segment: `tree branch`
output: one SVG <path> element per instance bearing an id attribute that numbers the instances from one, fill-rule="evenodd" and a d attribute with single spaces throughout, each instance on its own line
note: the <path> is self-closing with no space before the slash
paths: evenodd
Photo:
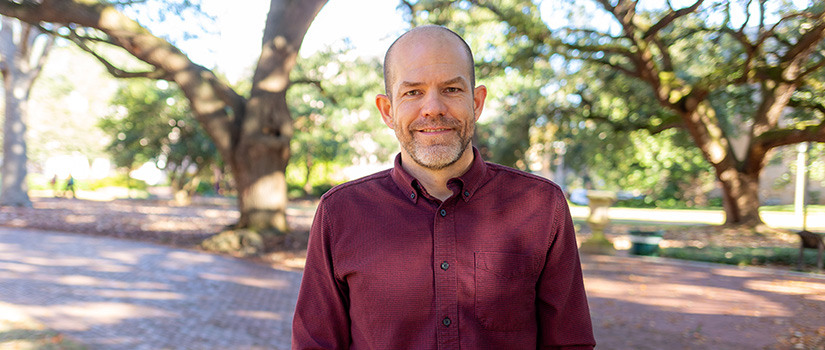
<path id="1" fill-rule="evenodd" d="M 582 105 L 587 106 L 590 113 L 584 118 L 602 122 L 607 124 L 615 131 L 619 131 L 624 132 L 640 130 L 646 130 L 653 135 L 655 135 L 672 128 L 679 128 L 685 126 L 680 118 L 673 115 L 660 115 L 663 122 L 657 125 L 649 123 L 640 123 L 627 121 L 616 121 L 605 115 L 596 114 L 593 112 L 595 104 L 579 90 L 578 95 L 582 101 Z M 580 114 L 581 108 L 569 109 Z"/>
<path id="2" fill-rule="evenodd" d="M 767 150 L 777 147 L 801 143 L 802 142 L 825 142 L 825 118 L 817 125 L 809 125 L 802 128 L 792 128 L 776 129 L 768 131 L 757 137 L 754 141 Z"/>
<path id="3" fill-rule="evenodd" d="M 76 34 L 75 30 L 72 29 L 67 37 L 80 48 L 91 55 L 101 63 L 111 75 L 117 78 L 141 78 L 158 79 L 171 80 L 169 73 L 157 67 L 153 70 L 140 72 L 131 72 L 118 68 L 104 57 L 96 52 L 87 45 L 85 40 Z"/>
<path id="4" fill-rule="evenodd" d="M 797 43 L 790 48 L 787 53 L 781 57 L 781 61 L 790 63 L 794 61 L 804 60 L 805 58 L 815 46 L 822 42 L 825 37 L 825 11 L 822 11 L 817 17 L 818 22 L 798 39 Z"/>
<path id="5" fill-rule="evenodd" d="M 591 35 L 595 34 L 602 38 L 608 38 L 614 40 L 619 40 L 623 37 L 618 37 L 596 30 L 584 28 L 576 28 L 564 27 L 559 30 L 566 32 L 569 35 L 580 33 Z"/>
<path id="6" fill-rule="evenodd" d="M 611 127 L 614 131 L 621 132 L 625 132 L 641 130 L 646 130 L 652 135 L 656 135 L 670 129 L 683 127 L 683 123 L 679 120 L 672 118 L 667 123 L 663 123 L 655 126 L 650 124 L 640 123 L 617 122 L 603 115 L 596 115 L 592 113 L 584 118 L 605 123 Z"/>
<path id="7" fill-rule="evenodd" d="M 646 40 L 654 36 L 661 30 L 672 23 L 674 21 L 679 18 L 687 15 L 697 10 L 704 0 L 697 0 L 693 5 L 679 9 L 679 10 L 670 12 L 667 14 L 655 24 L 647 30 L 643 36 L 643 39 Z"/>

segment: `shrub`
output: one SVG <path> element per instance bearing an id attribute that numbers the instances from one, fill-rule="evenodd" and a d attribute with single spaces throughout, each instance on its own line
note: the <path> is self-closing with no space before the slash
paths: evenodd
<path id="1" fill-rule="evenodd" d="M 119 187 L 142 190 L 146 190 L 149 186 L 144 181 L 136 179 L 131 178 L 127 175 L 123 174 L 119 174 L 119 175 L 107 177 L 99 180 L 94 181 L 83 187 L 93 190 L 96 190 L 101 188 L 110 187 Z"/>

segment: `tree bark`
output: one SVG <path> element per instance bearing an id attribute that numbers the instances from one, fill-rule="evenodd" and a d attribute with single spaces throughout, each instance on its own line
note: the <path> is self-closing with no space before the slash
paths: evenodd
<path id="1" fill-rule="evenodd" d="M 2 181 L 0 188 L 0 206 L 31 207 L 26 180 L 27 174 L 27 148 L 25 138 L 28 115 L 28 101 L 32 87 L 41 70 L 54 39 L 53 37 L 46 36 L 38 29 L 25 23 L 19 23 L 19 28 L 15 29 L 17 21 L 3 16 L 0 34 L 0 70 L 3 76 L 5 104 L 5 112 L 2 167 L 0 166 Z M 41 47 L 35 47 L 35 41 L 42 36 L 46 40 Z"/>

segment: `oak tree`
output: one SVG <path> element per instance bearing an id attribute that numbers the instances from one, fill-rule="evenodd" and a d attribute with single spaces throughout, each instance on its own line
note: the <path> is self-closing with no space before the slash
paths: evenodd
<path id="1" fill-rule="evenodd" d="M 292 122 L 286 100 L 286 92 L 290 85 L 289 75 L 296 62 L 300 46 L 311 23 L 327 0 L 271 0 L 262 41 L 262 50 L 255 69 L 249 97 L 242 96 L 208 69 L 192 61 L 178 48 L 167 40 L 153 34 L 146 28 L 119 9 L 130 1 L 61 0 L 23 1 L 1 0 L 0 14 L 34 25 L 48 24 L 99 59 L 114 76 L 123 78 L 138 77 L 166 80 L 177 84 L 188 100 L 194 116 L 215 144 L 222 158 L 232 169 L 238 192 L 239 221 L 237 227 L 262 232 L 284 232 L 288 230 L 285 213 L 287 202 L 285 171 L 290 155 L 290 142 L 293 132 Z M 130 70 L 108 60 L 93 49 L 101 43 L 117 46 L 148 65 L 149 69 L 141 71 Z"/>

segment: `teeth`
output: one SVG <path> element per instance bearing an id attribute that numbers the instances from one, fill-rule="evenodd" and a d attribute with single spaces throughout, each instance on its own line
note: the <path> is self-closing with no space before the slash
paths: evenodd
<path id="1" fill-rule="evenodd" d="M 438 132 L 447 130 L 449 129 L 440 128 L 442 129 L 423 129 L 422 132 Z"/>

